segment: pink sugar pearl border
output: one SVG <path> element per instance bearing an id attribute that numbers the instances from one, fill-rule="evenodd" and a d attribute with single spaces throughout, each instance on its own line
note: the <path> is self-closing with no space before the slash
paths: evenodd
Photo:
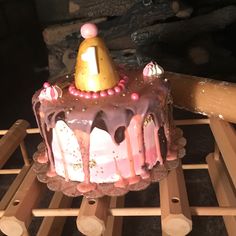
<path id="1" fill-rule="evenodd" d="M 128 81 L 128 77 L 125 75 L 123 75 L 122 78 L 117 85 L 112 88 L 109 89 L 96 92 L 86 91 L 82 91 L 76 88 L 74 84 L 74 83 L 69 86 L 69 93 L 74 96 L 89 99 L 96 99 L 100 97 L 105 97 L 114 95 L 119 93 L 123 90 L 124 90 Z"/>

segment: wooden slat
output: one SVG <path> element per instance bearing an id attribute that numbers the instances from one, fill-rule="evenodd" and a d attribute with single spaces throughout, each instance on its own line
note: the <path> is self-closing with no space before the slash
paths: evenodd
<path id="1" fill-rule="evenodd" d="M 109 215 L 116 216 L 125 216 L 123 217 L 130 216 L 160 216 L 161 214 L 161 208 L 159 207 L 135 207 L 133 208 L 114 208 L 108 209 L 108 211 Z M 219 207 L 210 207 L 208 206 L 204 207 L 196 206 L 192 206 L 190 207 L 191 215 L 198 216 L 235 216 L 236 214 L 236 207 L 232 206 L 224 207 L 223 206 Z M 50 217 L 59 216 L 61 217 L 66 216 L 78 216 L 79 212 L 79 208 L 62 208 L 60 209 L 34 209 L 33 208 L 32 213 L 34 217 L 43 217 L 52 216 Z"/>
<path id="2" fill-rule="evenodd" d="M 183 119 L 181 120 L 174 120 L 174 124 L 178 126 L 193 125 L 201 125 L 208 124 L 210 123 L 209 119 Z"/>
<path id="3" fill-rule="evenodd" d="M 236 133 L 234 129 L 228 122 L 214 118 L 210 118 L 210 126 L 214 136 L 217 144 L 221 152 L 226 166 L 231 178 L 235 188 L 236 188 L 236 170 L 235 172 L 236 166 Z"/>
<path id="4" fill-rule="evenodd" d="M 207 162 L 209 167 L 208 166 L 210 176 L 215 192 L 219 205 L 227 207 L 228 206 L 236 206 L 236 199 L 235 192 L 232 185 L 228 177 L 226 168 L 225 167 L 221 160 L 219 158 L 218 160 L 214 159 L 214 154 L 209 154 L 206 159 Z M 226 228 L 229 236 L 234 236 L 236 231 L 236 217 L 234 216 L 225 216 L 223 217 L 225 224 Z"/>
<path id="5" fill-rule="evenodd" d="M 23 181 L 30 168 L 29 166 L 24 166 L 21 170 L 19 174 L 16 177 L 11 185 L 7 191 L 4 195 L 0 202 L 0 210 L 4 210 L 7 206 L 16 192 Z"/>
<path id="6" fill-rule="evenodd" d="M 20 143 L 20 147 L 23 159 L 25 165 L 29 166 L 30 164 L 30 162 L 27 150 L 25 144 L 24 140 Z"/>
<path id="7" fill-rule="evenodd" d="M 23 234 L 27 234 L 27 229 L 31 221 L 32 217 L 32 210 L 38 203 L 42 198 L 45 188 L 46 190 L 46 185 L 39 182 L 37 179 L 32 167 L 31 168 L 25 177 L 22 183 L 11 200 L 8 206 L 4 212 L 4 214 L 0 220 L 0 230 L 7 235 L 14 236 L 18 236 Z"/>
<path id="8" fill-rule="evenodd" d="M 8 131 L 0 140 L 0 151 L 1 149 L 0 156 L 0 168 L 2 168 L 12 154 L 18 146 L 23 140 L 26 135 L 26 130 L 29 126 L 29 124 L 27 121 L 23 120 L 17 120 L 13 125 Z"/>
<path id="9" fill-rule="evenodd" d="M 95 200 L 91 199 L 86 199 L 84 196 L 80 207 L 79 214 L 76 221 L 77 227 L 81 233 L 82 233 L 88 236 L 99 236 L 105 232 L 106 224 L 108 216 L 108 211 L 110 203 L 110 197 L 103 197 Z"/>
<path id="10" fill-rule="evenodd" d="M 21 169 L 0 169 L 0 175 L 4 175 L 8 174 L 15 175 L 20 173 L 21 171 Z"/>
<path id="11" fill-rule="evenodd" d="M 121 216 L 113 217 L 115 216 L 110 215 L 107 220 L 106 229 L 103 236 L 120 236 L 122 235 L 122 231 L 123 217 Z M 124 202 L 125 198 L 123 196 L 121 197 L 112 197 L 111 199 L 110 208 L 117 208 L 124 207 Z"/>
<path id="12" fill-rule="evenodd" d="M 231 122 L 236 123 L 236 84 L 223 81 L 218 81 L 210 79 L 188 75 L 181 74 L 170 72 L 165 72 L 166 78 L 170 81 L 172 92 L 173 97 L 174 105 L 191 111 L 196 113 L 200 113 L 211 116 L 218 117 L 227 121 Z"/>
<path id="13" fill-rule="evenodd" d="M 189 233 L 192 229 L 192 223 L 191 216 L 185 184 L 182 168 L 180 164 L 176 169 L 171 170 L 166 178 L 160 181 L 160 195 L 161 215 L 161 219 L 162 229 L 166 234 L 173 235 L 185 235 Z"/>
<path id="14" fill-rule="evenodd" d="M 45 217 L 37 233 L 37 236 L 54 236 L 56 231 L 56 235 L 59 236 L 62 234 L 63 229 L 66 218 L 67 217 Z M 49 208 L 53 208 L 70 207 L 72 202 L 73 198 L 65 196 L 62 192 L 56 192 L 53 197 L 50 203 Z"/>

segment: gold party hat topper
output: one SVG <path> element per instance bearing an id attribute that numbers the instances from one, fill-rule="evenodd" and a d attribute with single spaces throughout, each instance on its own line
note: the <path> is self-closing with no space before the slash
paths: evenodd
<path id="1" fill-rule="evenodd" d="M 97 36 L 98 31 L 96 25 L 89 23 L 85 23 L 81 28 L 81 34 L 84 39 L 79 48 L 76 65 L 75 74 L 75 84 L 76 88 L 82 91 L 87 91 L 96 92 L 112 88 L 117 84 L 119 80 L 119 76 L 107 49 L 102 39 Z"/>

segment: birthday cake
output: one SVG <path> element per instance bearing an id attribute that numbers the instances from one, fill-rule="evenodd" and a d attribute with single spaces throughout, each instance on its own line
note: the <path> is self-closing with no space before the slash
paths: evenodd
<path id="1" fill-rule="evenodd" d="M 123 195 L 131 190 L 141 190 L 145 188 L 152 182 L 158 181 L 167 175 L 168 170 L 177 166 L 179 153 L 183 151 L 184 142 L 182 136 L 182 132 L 174 126 L 172 118 L 172 105 L 168 81 L 164 76 L 164 70 L 153 61 L 141 69 L 132 70 L 119 66 L 115 66 L 103 41 L 97 35 L 97 29 L 95 25 L 88 23 L 81 27 L 81 34 L 84 40 L 80 45 L 74 74 L 62 76 L 54 84 L 44 83 L 44 87 L 35 93 L 32 100 L 35 115 L 43 140 L 34 156 L 34 168 L 39 180 L 46 183 L 51 190 L 60 191 L 69 196 L 75 196 L 84 195 L 88 197 L 100 197 L 104 195 L 115 196 Z"/>

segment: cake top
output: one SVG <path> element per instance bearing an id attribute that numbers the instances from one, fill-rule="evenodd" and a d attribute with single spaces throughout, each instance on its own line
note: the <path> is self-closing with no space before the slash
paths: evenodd
<path id="1" fill-rule="evenodd" d="M 169 87 L 165 80 L 162 79 L 163 69 L 153 62 L 149 63 L 143 70 L 130 71 L 125 68 L 115 66 L 103 41 L 97 35 L 98 29 L 94 24 L 88 23 L 81 27 L 81 34 L 85 40 L 80 44 L 75 70 L 75 74 L 68 75 L 58 79 L 55 85 L 50 85 L 48 82 L 44 83 L 44 88 L 37 92 L 33 98 L 33 102 L 35 105 L 40 102 L 40 109 L 45 115 L 44 120 L 48 127 L 53 127 L 58 119 L 62 118 L 67 121 L 69 126 L 90 133 L 94 127 L 99 127 L 109 132 L 115 140 L 116 130 L 120 127 L 127 127 L 132 116 L 139 115 L 144 119 L 146 114 L 152 114 L 155 123 L 160 125 L 165 122 L 163 118 L 165 111 L 166 103 L 169 103 Z"/>

